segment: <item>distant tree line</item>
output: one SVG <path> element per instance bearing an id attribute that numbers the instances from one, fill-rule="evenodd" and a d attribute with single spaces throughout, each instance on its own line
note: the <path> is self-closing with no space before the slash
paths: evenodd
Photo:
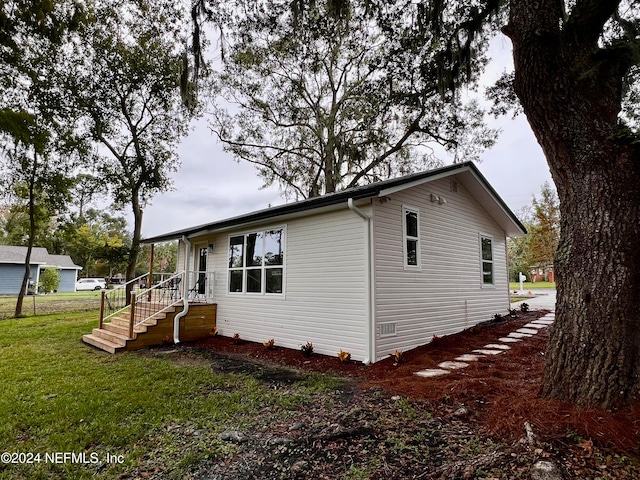
<path id="1" fill-rule="evenodd" d="M 532 281 L 531 274 L 534 268 L 539 268 L 547 271 L 553 268 L 555 254 L 558 247 L 560 235 L 560 215 L 559 202 L 556 191 L 547 182 L 542 186 L 540 197 L 533 197 L 532 204 L 521 210 L 520 216 L 527 229 L 527 236 L 508 239 L 509 275 L 511 281 L 518 281 L 520 272 L 526 275 L 528 281 Z"/>
<path id="2" fill-rule="evenodd" d="M 127 228 L 126 219 L 122 216 L 115 216 L 107 211 L 91 208 L 87 208 L 83 211 L 51 216 L 39 231 L 34 240 L 34 246 L 46 248 L 50 254 L 69 255 L 76 265 L 83 267 L 79 277 L 102 277 L 109 280 L 115 277 L 124 277 L 131 246 L 131 233 Z M 23 203 L 17 203 L 0 209 L 0 245 L 26 246 L 28 241 L 28 217 Z M 172 272 L 176 269 L 177 246 L 175 242 L 155 245 L 154 258 L 154 272 Z M 146 246 L 140 249 L 135 270 L 135 277 L 149 272 L 150 246 Z"/>

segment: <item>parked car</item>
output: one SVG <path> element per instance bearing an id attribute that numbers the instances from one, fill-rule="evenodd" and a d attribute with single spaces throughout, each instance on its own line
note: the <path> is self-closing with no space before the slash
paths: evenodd
<path id="1" fill-rule="evenodd" d="M 100 290 L 106 288 L 106 281 L 102 278 L 81 278 L 76 283 L 76 291 L 81 291 Z"/>

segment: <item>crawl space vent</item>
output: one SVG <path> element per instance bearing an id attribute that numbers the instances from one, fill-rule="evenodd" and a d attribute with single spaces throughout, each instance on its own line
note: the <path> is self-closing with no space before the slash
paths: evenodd
<path id="1" fill-rule="evenodd" d="M 386 337 L 395 336 L 396 334 L 396 324 L 394 323 L 386 323 L 384 324 L 380 324 L 380 337 Z"/>

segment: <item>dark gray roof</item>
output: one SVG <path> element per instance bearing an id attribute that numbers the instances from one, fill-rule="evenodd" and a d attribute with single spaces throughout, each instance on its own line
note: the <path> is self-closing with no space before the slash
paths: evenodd
<path id="1" fill-rule="evenodd" d="M 75 265 L 71 258 L 67 255 L 55 255 L 49 254 L 46 248 L 40 247 L 33 247 L 31 257 L 31 263 L 38 265 L 69 269 L 81 269 L 82 267 Z M 19 264 L 24 264 L 28 247 L 18 246 L 4 246 L 0 245 L 0 263 Z"/>
<path id="2" fill-rule="evenodd" d="M 462 175 L 476 187 L 477 199 L 490 213 L 494 212 L 501 217 L 501 224 L 508 235 L 519 235 L 526 233 L 526 229 L 514 214 L 499 196 L 472 162 L 464 162 L 388 180 L 373 183 L 368 185 L 350 188 L 342 191 L 296 202 L 273 207 L 226 219 L 196 226 L 144 239 L 143 243 L 155 243 L 178 239 L 184 236 L 190 237 L 201 233 L 231 228 L 235 226 L 303 212 L 338 204 L 345 202 L 349 199 L 357 200 L 379 196 L 383 196 L 387 191 L 396 191 L 441 178 L 456 175 Z"/>

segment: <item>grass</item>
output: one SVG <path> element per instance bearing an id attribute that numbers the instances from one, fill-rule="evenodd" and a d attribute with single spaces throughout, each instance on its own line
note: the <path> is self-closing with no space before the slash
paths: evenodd
<path id="1" fill-rule="evenodd" d="M 202 461 L 233 455 L 235 446 L 219 439 L 220 432 L 238 430 L 268 421 L 267 411 L 277 415 L 292 415 L 291 411 L 316 394 L 335 390 L 339 381 L 320 375 L 310 375 L 306 381 L 281 391 L 274 391 L 265 384 L 248 375 L 215 373 L 204 357 L 184 354 L 177 360 L 174 355 L 154 355 L 146 351 L 109 355 L 82 344 L 80 337 L 95 327 L 97 314 L 92 312 L 33 317 L 0 321 L 0 377 L 4 381 L 0 393 L 0 452 L 16 452 L 39 456 L 39 461 L 31 464 L 0 463 L 0 479 L 93 478 L 104 479 L 122 476 L 159 476 L 163 478 L 181 478 Z M 63 452 L 76 454 L 75 460 L 61 456 Z"/>
<path id="2" fill-rule="evenodd" d="M 524 291 L 539 289 L 555 289 L 556 285 L 555 282 L 549 282 L 541 281 L 539 282 L 524 282 L 523 285 Z M 510 282 L 509 285 L 510 290 L 520 290 L 520 282 Z"/>
<path id="3" fill-rule="evenodd" d="M 28 295 L 24 297 L 23 306 L 23 314 L 27 316 L 32 316 L 44 314 L 84 310 L 83 311 L 99 308 L 101 291 L 82 291 L 80 292 L 66 292 L 52 293 L 45 295 Z M 2 295 L 0 298 L 0 319 L 12 317 L 14 313 L 17 299 L 17 295 Z"/>

